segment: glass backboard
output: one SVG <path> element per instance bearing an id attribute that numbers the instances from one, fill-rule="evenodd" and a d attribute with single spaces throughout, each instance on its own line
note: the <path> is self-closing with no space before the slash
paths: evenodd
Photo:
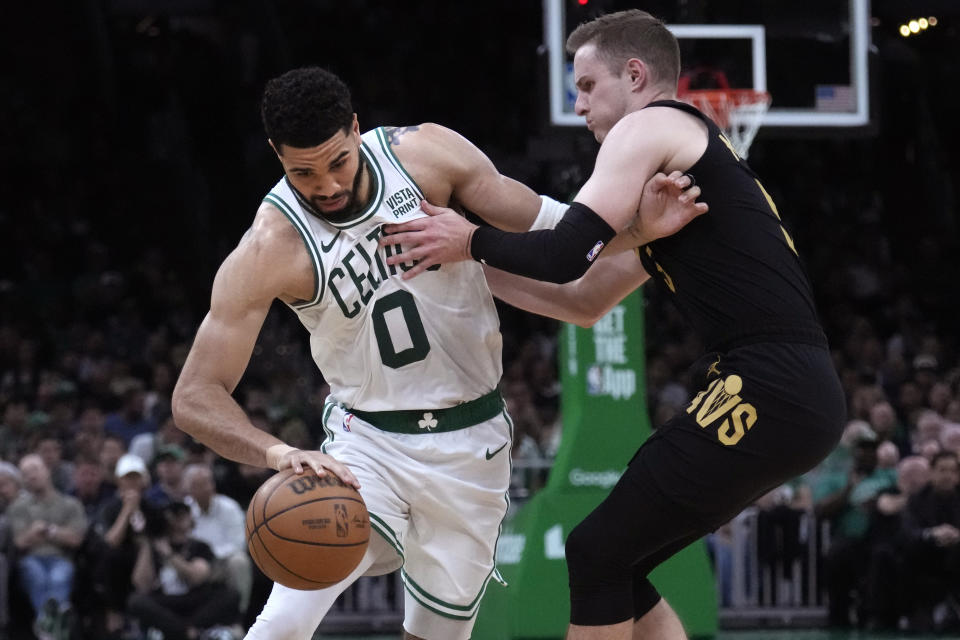
<path id="1" fill-rule="evenodd" d="M 741 2 L 704 1 L 699 3 L 655 0 L 648 2 L 604 0 L 544 0 L 545 41 L 549 51 L 551 120 L 554 125 L 583 126 L 583 120 L 572 111 L 576 93 L 572 76 L 572 58 L 563 50 L 566 37 L 575 26 L 600 14 L 639 7 L 665 20 L 680 42 L 683 72 L 693 79 L 710 77 L 719 70 L 734 88 L 769 90 L 774 100 L 762 123 L 766 127 L 859 127 L 870 123 L 868 54 L 870 45 L 869 0 L 757 0 Z"/>

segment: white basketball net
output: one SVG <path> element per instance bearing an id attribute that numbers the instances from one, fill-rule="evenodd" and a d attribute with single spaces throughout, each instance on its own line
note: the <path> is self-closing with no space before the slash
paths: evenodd
<path id="1" fill-rule="evenodd" d="M 763 117 L 770 105 L 771 98 L 769 93 L 749 90 L 706 90 L 689 92 L 680 98 L 696 107 L 715 122 L 723 129 L 739 155 L 743 158 L 747 157 L 749 148 L 763 122 Z"/>

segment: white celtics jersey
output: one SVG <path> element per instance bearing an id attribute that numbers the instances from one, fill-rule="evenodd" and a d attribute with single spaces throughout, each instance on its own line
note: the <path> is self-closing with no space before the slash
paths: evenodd
<path id="1" fill-rule="evenodd" d="M 419 205 L 425 196 L 392 152 L 381 128 L 363 134 L 361 151 L 372 176 L 372 196 L 368 207 L 351 220 L 341 223 L 328 222 L 307 211 L 284 178 L 264 198 L 279 209 L 298 230 L 314 263 L 317 286 L 313 298 L 291 306 L 309 332 L 312 356 L 331 388 L 332 395 L 348 407 L 368 411 L 444 408 L 481 397 L 495 388 L 502 374 L 501 352 L 502 344 L 497 313 L 479 263 L 466 261 L 442 265 L 404 282 L 400 275 L 413 264 L 386 265 L 386 257 L 402 252 L 399 244 L 378 248 L 383 225 L 424 217 Z"/>

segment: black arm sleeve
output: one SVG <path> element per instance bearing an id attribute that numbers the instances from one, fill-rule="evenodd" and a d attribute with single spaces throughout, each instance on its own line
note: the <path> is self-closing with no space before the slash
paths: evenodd
<path id="1" fill-rule="evenodd" d="M 555 228 L 521 233 L 506 232 L 491 226 L 482 226 L 474 232 L 471 242 L 471 254 L 474 259 L 508 272 L 544 281 L 563 283 L 577 279 L 585 273 L 602 249 L 616 234 L 613 228 L 590 208 L 574 201 Z"/>

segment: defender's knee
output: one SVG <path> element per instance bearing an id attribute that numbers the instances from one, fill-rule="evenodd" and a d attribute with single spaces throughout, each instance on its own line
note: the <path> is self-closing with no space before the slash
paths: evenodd
<path id="1" fill-rule="evenodd" d="M 634 619 L 638 620 L 651 611 L 661 601 L 661 596 L 651 582 L 645 577 L 641 578 L 635 578 L 633 586 L 634 614 Z"/>
<path id="2" fill-rule="evenodd" d="M 630 579 L 629 563 L 623 558 L 622 551 L 603 538 L 602 533 L 606 527 L 595 518 L 588 517 L 571 531 L 566 541 L 565 552 L 571 584 L 584 583 L 609 582 L 614 575 L 621 574 L 623 579 Z"/>
<path id="3" fill-rule="evenodd" d="M 588 626 L 616 624 L 631 619 L 634 611 L 631 562 L 622 556 L 622 552 L 602 536 L 605 526 L 596 518 L 589 517 L 570 532 L 566 544 L 566 554 L 569 576 L 571 613 L 571 624 Z"/>

